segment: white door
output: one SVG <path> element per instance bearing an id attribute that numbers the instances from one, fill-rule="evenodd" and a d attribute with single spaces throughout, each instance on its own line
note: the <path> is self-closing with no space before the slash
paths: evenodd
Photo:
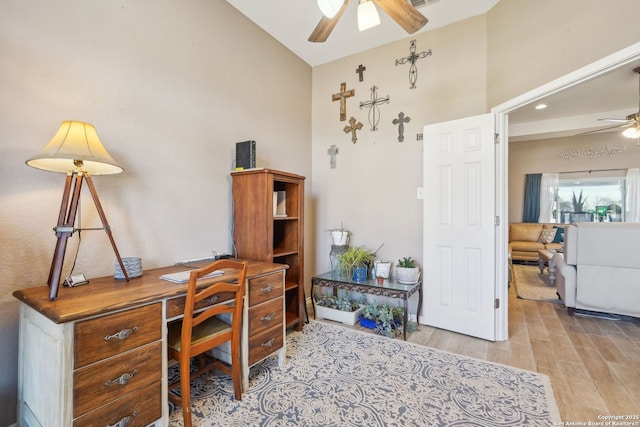
<path id="1" fill-rule="evenodd" d="M 495 119 L 493 113 L 468 118 L 424 126 L 424 196 L 423 277 L 423 306 L 422 319 L 425 324 L 489 340 L 495 340 L 495 176 Z"/>

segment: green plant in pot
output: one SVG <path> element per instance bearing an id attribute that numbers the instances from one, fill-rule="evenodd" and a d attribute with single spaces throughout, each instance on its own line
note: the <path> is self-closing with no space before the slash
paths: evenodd
<path id="1" fill-rule="evenodd" d="M 404 257 L 398 261 L 395 271 L 396 280 L 400 283 L 407 284 L 412 284 L 416 283 L 419 279 L 420 275 L 420 270 L 416 265 L 414 260 L 410 257 Z"/>
<path id="2" fill-rule="evenodd" d="M 345 229 L 343 223 L 341 223 L 341 227 L 327 230 L 330 234 L 332 239 L 332 244 L 338 246 L 343 246 L 348 245 L 351 234 L 350 230 Z"/>
<path id="3" fill-rule="evenodd" d="M 574 211 L 575 212 L 583 212 L 583 206 L 586 200 L 585 196 L 583 200 L 583 193 L 581 189 L 579 196 L 580 197 L 576 197 L 575 192 L 572 192 L 572 203 Z"/>
<path id="4" fill-rule="evenodd" d="M 373 262 L 375 258 L 375 253 L 363 246 L 353 246 L 338 255 L 338 260 L 339 270 L 342 275 L 357 281 L 366 279 L 367 266 Z"/>

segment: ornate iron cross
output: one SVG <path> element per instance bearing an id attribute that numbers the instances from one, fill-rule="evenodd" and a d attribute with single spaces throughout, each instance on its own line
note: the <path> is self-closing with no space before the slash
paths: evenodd
<path id="1" fill-rule="evenodd" d="M 332 95 L 332 101 L 340 101 L 340 121 L 346 121 L 346 99 L 355 95 L 354 89 L 346 90 L 346 84 L 344 81 L 340 86 L 340 92 Z"/>
<path id="2" fill-rule="evenodd" d="M 398 141 L 403 143 L 404 139 L 404 123 L 407 123 L 411 121 L 410 117 L 406 116 L 405 116 L 403 112 L 398 113 L 398 118 L 394 119 L 393 119 L 392 123 L 398 125 Z"/>
<path id="3" fill-rule="evenodd" d="M 416 54 L 416 40 L 410 40 L 410 55 L 404 58 L 398 59 L 395 62 L 396 66 L 404 63 L 410 62 L 409 78 L 410 84 L 410 89 L 414 89 L 416 87 L 417 77 L 417 70 L 416 61 L 419 59 L 424 58 L 431 55 L 432 53 L 431 49 Z"/>
<path id="4" fill-rule="evenodd" d="M 359 81 L 362 82 L 363 80 L 363 74 L 366 69 L 361 63 L 358 68 L 355 70 L 356 72 L 359 76 Z"/>
<path id="5" fill-rule="evenodd" d="M 335 145 L 331 145 L 327 152 L 330 156 L 330 167 L 333 169 L 337 168 L 336 167 L 336 155 L 338 154 L 339 150 Z"/>
<path id="6" fill-rule="evenodd" d="M 374 85 L 371 89 L 371 98 L 369 101 L 359 102 L 360 109 L 364 108 L 369 108 L 368 117 L 369 123 L 371 127 L 370 130 L 374 131 L 378 130 L 377 126 L 380 120 L 379 113 L 379 106 L 385 103 L 389 103 L 390 99 L 388 95 L 383 98 L 377 98 L 377 86 Z"/>
<path id="7" fill-rule="evenodd" d="M 354 144 L 358 141 L 357 140 L 356 131 L 362 129 L 363 125 L 360 121 L 356 123 L 356 119 L 352 116 L 349 121 L 350 125 L 349 126 L 345 126 L 344 131 L 346 133 L 351 133 L 352 135 L 351 139 Z"/>

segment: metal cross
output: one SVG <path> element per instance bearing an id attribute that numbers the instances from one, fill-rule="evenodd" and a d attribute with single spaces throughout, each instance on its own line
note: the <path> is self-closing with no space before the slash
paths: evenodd
<path id="1" fill-rule="evenodd" d="M 346 133 L 351 133 L 352 135 L 351 139 L 354 144 L 358 141 L 357 140 L 356 131 L 362 129 L 363 125 L 360 121 L 356 123 L 356 119 L 352 116 L 349 121 L 350 125 L 349 126 L 345 126 L 344 131 Z"/>
<path id="2" fill-rule="evenodd" d="M 374 85 L 371 89 L 371 100 L 362 102 L 361 101 L 359 105 L 361 110 L 364 107 L 369 108 L 368 117 L 369 123 L 371 127 L 370 130 L 374 131 L 378 130 L 377 126 L 380 120 L 379 113 L 379 106 L 385 103 L 389 103 L 390 99 L 388 95 L 383 98 L 377 98 L 377 86 Z"/>
<path id="3" fill-rule="evenodd" d="M 405 116 L 403 112 L 398 113 L 398 118 L 394 119 L 393 119 L 392 123 L 395 124 L 399 125 L 398 128 L 398 134 L 399 132 L 398 141 L 403 143 L 404 139 L 404 123 L 407 123 L 411 121 L 410 117 L 406 116 Z"/>
<path id="4" fill-rule="evenodd" d="M 346 84 L 344 81 L 340 86 L 340 92 L 332 95 L 332 101 L 340 101 L 340 121 L 346 121 L 346 99 L 355 95 L 354 89 L 346 90 Z"/>
<path id="5" fill-rule="evenodd" d="M 359 76 L 359 81 L 362 82 L 363 80 L 363 74 L 366 69 L 361 63 L 358 68 L 355 70 L 356 72 Z"/>
<path id="6" fill-rule="evenodd" d="M 410 62 L 409 78 L 410 84 L 410 89 L 414 89 L 416 87 L 417 77 L 417 70 L 416 61 L 419 59 L 424 58 L 432 54 L 431 49 L 420 53 L 416 54 L 416 40 L 410 40 L 410 55 L 404 58 L 398 59 L 395 62 L 396 66 L 404 63 Z"/>
<path id="7" fill-rule="evenodd" d="M 333 169 L 337 168 L 336 167 L 336 155 L 338 154 L 339 150 L 335 145 L 331 145 L 327 152 L 330 156 L 330 167 Z"/>

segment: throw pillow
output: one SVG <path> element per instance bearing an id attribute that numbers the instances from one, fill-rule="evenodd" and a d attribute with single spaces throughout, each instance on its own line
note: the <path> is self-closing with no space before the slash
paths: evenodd
<path id="1" fill-rule="evenodd" d="M 544 244 L 551 243 L 554 239 L 556 235 L 557 231 L 557 229 L 553 228 L 549 229 L 543 229 L 541 234 L 540 237 L 539 242 L 544 243 Z"/>
<path id="2" fill-rule="evenodd" d="M 553 243 L 563 243 L 564 241 L 564 227 L 560 226 L 554 226 L 553 228 L 557 230 L 556 234 L 552 242 Z"/>

